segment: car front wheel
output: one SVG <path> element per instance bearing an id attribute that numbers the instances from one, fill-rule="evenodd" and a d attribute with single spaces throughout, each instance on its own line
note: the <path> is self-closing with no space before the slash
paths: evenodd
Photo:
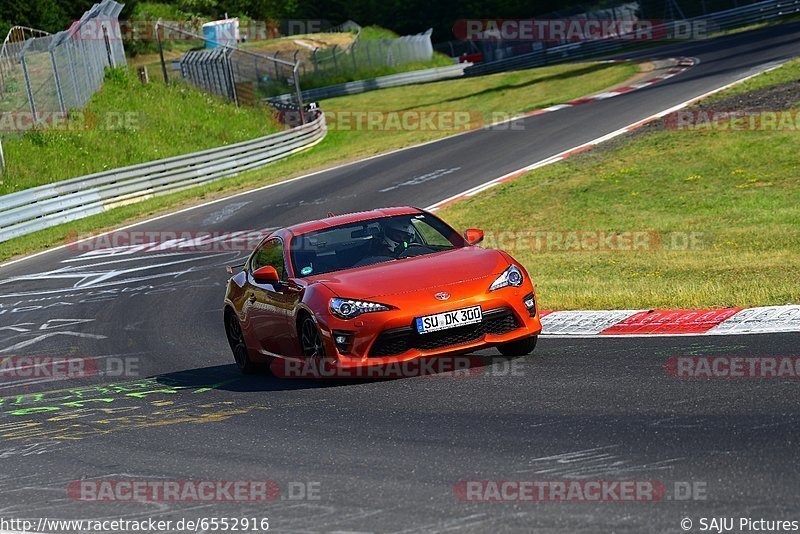
<path id="1" fill-rule="evenodd" d="M 535 348 L 538 340 L 538 336 L 534 336 L 503 344 L 498 346 L 498 349 L 502 355 L 508 357 L 529 355 Z"/>

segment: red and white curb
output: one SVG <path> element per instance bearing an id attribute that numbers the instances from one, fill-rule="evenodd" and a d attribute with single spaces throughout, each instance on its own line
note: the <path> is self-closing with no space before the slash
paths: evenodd
<path id="1" fill-rule="evenodd" d="M 690 310 L 616 310 L 594 311 L 540 311 L 543 337 L 644 336 L 710 335 L 725 335 L 800 332 L 800 305 L 786 305 L 747 308 L 698 309 Z"/>
<path id="2" fill-rule="evenodd" d="M 524 118 L 539 115 L 581 105 L 611 98 L 653 85 L 668 79 L 684 72 L 693 66 L 699 61 L 694 58 L 680 57 L 664 60 L 674 64 L 674 66 L 664 73 L 658 76 L 627 86 L 592 95 L 542 109 L 526 113 L 517 118 Z M 623 62 L 621 61 L 610 61 L 613 62 Z"/>
<path id="3" fill-rule="evenodd" d="M 658 119 L 687 107 L 703 99 L 764 73 L 777 69 L 789 59 L 775 63 L 771 63 L 763 69 L 718 88 L 705 93 L 629 125 L 578 146 L 563 151 L 550 157 L 496 178 L 440 201 L 426 208 L 430 211 L 435 211 L 450 204 L 466 199 L 497 185 L 513 180 L 531 171 L 566 159 L 571 156 L 589 149 L 609 140 L 628 133 Z M 690 58 L 683 58 L 687 61 L 692 61 L 694 65 L 698 60 Z M 553 108 L 563 109 L 562 107 L 554 106 Z M 556 109 L 549 108 L 552 112 Z M 587 99 L 578 99 L 582 101 Z"/>

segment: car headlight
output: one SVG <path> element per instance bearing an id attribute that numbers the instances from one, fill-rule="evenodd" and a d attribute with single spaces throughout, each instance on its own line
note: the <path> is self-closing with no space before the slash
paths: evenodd
<path id="1" fill-rule="evenodd" d="M 501 288 L 509 286 L 518 287 L 523 284 L 524 277 L 520 269 L 514 265 L 510 265 L 491 285 L 488 291 L 494 291 Z"/>
<path id="2" fill-rule="evenodd" d="M 343 319 L 350 319 L 362 314 L 371 312 L 386 311 L 390 309 L 387 305 L 371 302 L 349 299 L 333 298 L 330 302 L 330 311 L 336 316 Z"/>

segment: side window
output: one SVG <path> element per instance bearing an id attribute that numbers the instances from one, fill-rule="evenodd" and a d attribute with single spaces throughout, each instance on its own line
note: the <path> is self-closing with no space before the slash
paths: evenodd
<path id="1" fill-rule="evenodd" d="M 279 239 L 275 238 L 268 241 L 260 248 L 255 253 L 251 261 L 251 270 L 254 271 L 260 268 L 268 265 L 274 267 L 281 279 L 285 279 L 286 274 L 283 248 L 283 242 Z"/>
<path id="2" fill-rule="evenodd" d="M 453 244 L 443 235 L 441 233 L 426 222 L 420 219 L 411 219 L 412 224 L 416 230 L 422 237 L 427 245 L 451 247 Z"/>

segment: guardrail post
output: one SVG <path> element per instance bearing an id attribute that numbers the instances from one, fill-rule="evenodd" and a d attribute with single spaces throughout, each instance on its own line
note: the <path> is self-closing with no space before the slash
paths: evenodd
<path id="1" fill-rule="evenodd" d="M 112 49 L 108 34 L 108 31 L 105 25 L 102 25 L 103 31 L 104 41 L 106 49 L 108 63 L 111 68 L 115 68 L 116 64 L 115 60 L 113 56 Z"/>
<path id="2" fill-rule="evenodd" d="M 38 119 L 33 93 L 32 91 L 30 77 L 27 64 L 24 53 L 21 57 L 21 61 L 25 82 L 26 90 L 28 97 L 34 123 L 36 123 Z"/>
<path id="3" fill-rule="evenodd" d="M 228 78 L 230 83 L 231 95 L 236 106 L 240 108 L 240 105 L 236 88 L 231 59 L 231 55 L 227 53 L 225 63 L 227 67 L 228 74 Z"/>
<path id="4" fill-rule="evenodd" d="M 295 87 L 299 110 L 300 112 L 301 124 L 305 124 L 305 113 L 304 106 L 301 89 L 299 81 L 298 63 L 295 63 L 295 65 L 293 68 L 293 79 Z"/>
<path id="5" fill-rule="evenodd" d="M 60 78 L 58 72 L 54 51 L 51 49 L 49 52 L 51 63 L 51 65 L 54 77 L 54 82 L 61 112 L 65 114 L 66 110 L 64 100 L 61 87 Z"/>
<path id="6" fill-rule="evenodd" d="M 213 92 L 228 99 L 229 99 L 229 95 L 226 94 L 225 89 L 225 76 L 223 62 L 213 61 L 213 56 L 209 58 L 209 62 L 212 67 L 212 71 L 214 74 L 214 83 L 217 90 Z"/>
<path id="7" fill-rule="evenodd" d="M 389 52 L 388 47 L 385 42 L 385 39 L 381 39 L 377 41 L 379 50 L 379 55 L 380 61 L 385 65 L 390 65 L 389 56 Z"/>
<path id="8" fill-rule="evenodd" d="M 318 62 L 317 53 L 318 49 L 314 48 L 312 52 L 312 60 L 313 68 L 314 72 L 313 73 L 315 77 L 318 73 Z"/>
<path id="9" fill-rule="evenodd" d="M 157 41 L 158 48 L 161 65 L 165 84 L 167 85 L 169 84 L 169 80 L 163 51 L 163 47 L 161 37 L 159 30 L 162 22 L 160 18 L 155 25 L 155 34 Z"/>
<path id="10" fill-rule="evenodd" d="M 366 54 L 367 64 L 370 68 L 373 66 L 370 52 L 370 48 L 371 44 L 370 41 L 366 41 L 365 52 Z"/>
<path id="11" fill-rule="evenodd" d="M 71 49 L 73 44 L 70 42 L 66 47 L 71 81 L 72 81 L 73 90 L 75 97 L 75 101 L 76 105 L 80 106 L 84 105 L 80 97 L 75 70 L 74 60 Z"/>

